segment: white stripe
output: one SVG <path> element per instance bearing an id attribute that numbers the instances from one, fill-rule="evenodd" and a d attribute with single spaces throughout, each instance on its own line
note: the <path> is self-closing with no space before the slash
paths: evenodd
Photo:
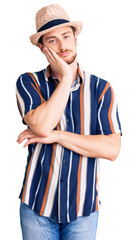
<path id="1" fill-rule="evenodd" d="M 90 91 L 91 77 L 90 79 L 91 75 L 89 73 L 85 73 L 84 88 L 84 123 L 84 135 L 90 135 L 90 130 L 91 112 L 91 89 Z M 80 187 L 80 196 L 79 209 L 78 216 L 82 216 L 84 207 L 85 198 L 87 183 L 87 173 L 88 161 L 88 157 L 83 156 L 82 159 L 81 170 Z"/>
<path id="2" fill-rule="evenodd" d="M 102 97 L 101 102 L 98 113 L 98 119 L 100 127 L 101 134 L 105 134 L 103 132 L 101 120 L 100 115 L 102 107 L 104 100 L 104 95 L 103 98 Z"/>
<path id="3" fill-rule="evenodd" d="M 23 118 L 25 115 L 25 106 L 24 101 L 19 92 L 18 91 L 17 87 L 16 89 L 16 95 L 19 102 L 21 108 L 22 116 Z"/>
<path id="4" fill-rule="evenodd" d="M 72 158 L 73 154 L 71 150 L 70 157 L 70 163 L 68 176 L 67 185 L 67 221 L 70 222 L 69 213 L 69 203 L 70 191 L 69 193 L 70 185 L 70 178 L 72 166 Z"/>
<path id="5" fill-rule="evenodd" d="M 100 78 L 98 78 L 96 86 L 97 89 L 98 87 Z"/>
<path id="6" fill-rule="evenodd" d="M 25 196 L 25 203 L 27 204 L 29 203 L 30 191 L 32 181 L 36 167 L 37 163 L 38 157 L 40 153 L 42 145 L 41 143 L 37 143 L 37 144 L 32 157 L 31 164 L 28 177 L 27 182 Z"/>
<path id="7" fill-rule="evenodd" d="M 31 96 L 27 89 L 25 87 L 22 80 L 22 75 L 21 77 L 20 80 L 21 78 L 21 83 L 23 88 L 29 97 L 30 99 L 30 111 L 32 108 L 33 101 Z"/>
<path id="8" fill-rule="evenodd" d="M 114 94 L 114 100 L 111 114 L 111 118 L 112 120 L 113 126 L 115 133 L 120 133 L 120 131 L 117 118 L 117 101 L 115 93 Z"/>
<path id="9" fill-rule="evenodd" d="M 56 147 L 55 156 L 53 170 L 52 176 L 50 184 L 48 193 L 47 200 L 44 212 L 44 216 L 50 216 L 52 209 L 55 195 L 58 183 L 59 175 L 59 171 L 61 159 L 61 154 L 62 146 L 59 144 L 58 143 Z"/>
<path id="10" fill-rule="evenodd" d="M 40 88 L 40 84 L 38 76 L 35 72 L 33 73 L 32 73 L 37 82 Z"/>
<path id="11" fill-rule="evenodd" d="M 44 216 L 50 216 L 52 209 L 55 196 L 56 191 L 59 181 L 59 175 L 61 175 L 60 169 L 62 168 L 62 159 L 61 155 L 63 154 L 63 150 L 62 152 L 63 147 L 59 144 L 57 144 L 56 147 L 54 163 L 53 168 L 53 172 L 49 189 L 48 193 L 47 200 L 44 212 Z M 61 118 L 61 130 L 65 130 L 66 127 L 65 122 L 65 116 L 64 111 Z M 59 190 L 60 192 L 60 188 L 59 186 Z M 59 197 L 60 199 L 60 196 Z M 60 201 L 59 202 L 60 204 Z"/>
<path id="12" fill-rule="evenodd" d="M 37 189 L 35 193 L 34 201 L 32 207 L 33 210 L 35 205 L 35 204 L 38 192 L 41 184 L 43 172 L 43 162 L 45 157 L 46 147 L 48 145 L 45 144 L 43 156 L 41 160 L 41 174 L 40 178 Z"/>

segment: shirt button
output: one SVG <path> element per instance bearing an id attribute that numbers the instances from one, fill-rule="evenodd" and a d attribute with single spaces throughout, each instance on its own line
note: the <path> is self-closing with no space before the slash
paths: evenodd
<path id="1" fill-rule="evenodd" d="M 63 159 L 63 162 L 66 163 L 66 161 L 67 160 Z"/>
<path id="2" fill-rule="evenodd" d="M 69 122 L 69 119 L 66 119 L 66 122 Z"/>

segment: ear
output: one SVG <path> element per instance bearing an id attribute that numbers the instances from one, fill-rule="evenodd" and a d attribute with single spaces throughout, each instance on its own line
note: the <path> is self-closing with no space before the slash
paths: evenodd
<path id="1" fill-rule="evenodd" d="M 40 43 L 38 43 L 38 46 L 42 53 L 44 54 L 44 46 Z"/>

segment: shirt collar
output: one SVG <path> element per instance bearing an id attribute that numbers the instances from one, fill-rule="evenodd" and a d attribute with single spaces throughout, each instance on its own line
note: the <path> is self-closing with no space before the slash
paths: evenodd
<path id="1" fill-rule="evenodd" d="M 77 65 L 77 77 L 72 86 L 74 88 L 77 83 L 83 84 L 84 82 L 84 74 L 83 67 L 77 63 L 78 67 Z M 52 77 L 50 65 L 49 64 L 45 70 L 45 80 L 48 81 L 49 81 L 50 78 L 55 79 Z"/>

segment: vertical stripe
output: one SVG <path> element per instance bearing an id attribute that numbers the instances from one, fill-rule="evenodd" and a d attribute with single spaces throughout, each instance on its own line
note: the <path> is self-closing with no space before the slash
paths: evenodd
<path id="1" fill-rule="evenodd" d="M 39 87 L 38 83 L 33 74 L 29 73 L 28 73 L 32 78 L 35 83 L 36 86 L 36 88 L 32 82 L 31 84 L 38 93 L 40 97 L 41 101 L 42 104 L 44 101 L 42 94 Z"/>
<path id="2" fill-rule="evenodd" d="M 43 98 L 41 94 L 37 88 L 35 87 L 33 83 L 31 83 L 31 84 L 35 90 L 36 90 L 39 95 L 41 100 L 41 105 L 44 101 Z"/>
<path id="3" fill-rule="evenodd" d="M 53 169 L 52 177 L 49 189 L 48 194 L 46 205 L 44 211 L 44 215 L 48 215 L 47 214 L 50 216 L 52 209 L 55 195 L 58 183 L 59 175 L 59 171 L 61 160 L 61 156 L 62 146 L 59 144 L 57 144 L 56 148 L 54 164 Z"/>
<path id="4" fill-rule="evenodd" d="M 81 169 L 82 155 L 80 155 L 79 163 L 78 172 L 77 187 L 77 217 L 78 215 L 79 209 L 80 193 L 80 181 Z M 80 91 L 80 113 L 81 129 L 81 133 L 82 135 L 84 131 L 83 130 L 83 84 L 81 84 Z"/>
<path id="5" fill-rule="evenodd" d="M 41 161 L 41 174 L 40 179 L 38 183 L 37 189 L 35 193 L 34 201 L 32 205 L 32 209 L 34 209 L 36 201 L 37 196 L 40 188 L 42 178 L 43 170 L 43 162 L 45 158 L 46 146 L 47 146 L 46 143 L 44 147 L 44 151 Z"/>
<path id="6" fill-rule="evenodd" d="M 98 89 L 100 78 L 98 78 L 96 86 L 97 90 Z"/>
<path id="7" fill-rule="evenodd" d="M 35 148 L 32 154 L 30 161 L 28 165 L 26 177 L 23 193 L 22 197 L 22 201 L 28 204 L 29 203 L 30 191 L 32 181 L 36 167 L 37 162 L 39 154 L 41 150 L 42 144 L 38 143 L 37 143 Z"/>
<path id="8" fill-rule="evenodd" d="M 39 87 L 40 90 L 40 84 L 39 79 L 37 73 L 34 72 L 32 75 L 34 76 L 34 78 L 37 83 Z"/>
<path id="9" fill-rule="evenodd" d="M 23 98 L 22 98 L 17 89 L 16 90 L 17 101 L 21 114 L 22 112 L 22 117 L 26 116 L 25 115 L 25 106 Z"/>
<path id="10" fill-rule="evenodd" d="M 92 197 L 91 195 L 92 200 L 91 213 L 92 211 L 95 198 L 95 194 L 96 180 L 97 176 L 96 171 L 97 167 L 96 169 L 97 165 L 96 162 L 97 164 L 96 159 L 94 165 L 93 179 L 93 186 Z"/>
<path id="11" fill-rule="evenodd" d="M 53 171 L 53 167 L 55 154 L 56 147 L 56 143 L 54 143 L 53 146 L 53 150 L 52 154 L 51 163 L 50 167 L 49 174 L 46 187 L 43 200 L 40 212 L 40 215 L 43 215 L 44 213 L 44 211 L 47 199 L 48 192 L 52 176 Z"/>
<path id="12" fill-rule="evenodd" d="M 60 187 L 60 183 L 62 168 L 62 161 L 64 153 L 64 147 L 62 147 L 61 152 L 61 158 L 59 170 L 59 177 L 58 192 L 58 217 L 60 223 L 60 193 L 61 195 Z M 65 110 L 62 114 L 60 122 L 60 127 L 62 131 L 65 131 L 66 129 L 66 121 Z"/>
<path id="13" fill-rule="evenodd" d="M 116 95 L 114 92 L 114 100 L 112 110 L 111 116 L 112 120 L 113 126 L 115 133 L 120 133 L 119 124 L 118 125 L 117 114 L 117 107 L 118 109 L 117 102 Z"/>
<path id="14" fill-rule="evenodd" d="M 103 131 L 101 120 L 100 115 L 103 104 L 104 100 L 104 96 L 103 95 L 102 101 L 101 101 L 98 113 L 98 120 L 100 128 L 101 134 L 104 134 Z"/>
<path id="15" fill-rule="evenodd" d="M 43 215 L 44 213 L 44 211 L 47 199 L 49 189 L 50 185 L 53 172 L 54 166 L 55 153 L 56 149 L 56 143 L 54 143 L 53 146 L 53 150 L 52 154 L 51 163 L 50 167 L 49 174 L 46 187 L 43 200 L 40 212 L 40 215 Z M 58 122 L 57 128 L 59 131 L 59 124 Z"/>
<path id="16" fill-rule="evenodd" d="M 72 166 L 72 160 L 73 154 L 71 150 L 70 155 L 70 159 L 69 164 L 70 162 L 69 169 L 69 170 L 67 182 L 67 221 L 70 222 L 69 211 L 69 203 L 70 191 L 69 193 L 70 187 L 70 178 Z M 74 132 L 74 123 L 73 119 L 72 106 L 72 91 L 70 94 L 70 111 L 72 126 L 72 132 Z"/>
<path id="17" fill-rule="evenodd" d="M 36 86 L 39 91 L 40 93 L 40 91 L 37 80 L 36 79 L 34 75 L 37 75 L 35 74 L 33 75 L 32 73 L 28 72 L 28 73 L 31 77 L 35 83 Z"/>
<path id="18" fill-rule="evenodd" d="M 90 135 L 90 130 L 91 112 L 91 91 L 90 86 L 91 82 L 91 78 L 90 74 L 86 73 L 85 74 L 84 91 L 84 134 L 86 135 Z M 82 159 L 81 173 L 80 186 L 80 194 L 79 211 L 78 216 L 82 216 L 83 214 L 83 210 L 84 206 L 85 198 L 87 183 L 87 173 L 88 161 L 88 157 L 83 156 Z"/>
<path id="19" fill-rule="evenodd" d="M 99 103 L 106 92 L 109 86 L 109 83 L 107 82 L 105 87 L 99 99 L 98 103 Z"/>
<path id="20" fill-rule="evenodd" d="M 30 109 L 31 111 L 32 107 L 33 102 L 32 97 L 28 91 L 25 87 L 22 80 L 22 75 L 20 79 L 21 80 L 21 84 L 23 88 L 27 94 L 30 100 Z"/>
<path id="21" fill-rule="evenodd" d="M 60 212 L 60 203 L 61 205 L 60 197 L 61 193 L 60 186 L 60 182 L 62 170 L 62 160 L 60 165 L 59 172 L 59 179 L 58 192 L 58 219 L 59 223 L 61 223 Z M 62 148 L 61 155 L 61 159 L 63 159 L 64 152 L 64 148 Z"/>
<path id="22" fill-rule="evenodd" d="M 113 90 L 111 86 L 110 85 L 111 93 L 111 101 L 108 113 L 108 117 L 110 126 L 112 133 L 115 133 L 113 126 L 111 115 L 113 104 L 114 98 L 113 94 Z"/>
<path id="23" fill-rule="evenodd" d="M 96 159 L 97 163 L 97 187 L 96 185 L 97 191 L 97 205 L 98 211 L 100 206 L 99 206 L 100 192 L 100 158 L 98 158 Z"/>

